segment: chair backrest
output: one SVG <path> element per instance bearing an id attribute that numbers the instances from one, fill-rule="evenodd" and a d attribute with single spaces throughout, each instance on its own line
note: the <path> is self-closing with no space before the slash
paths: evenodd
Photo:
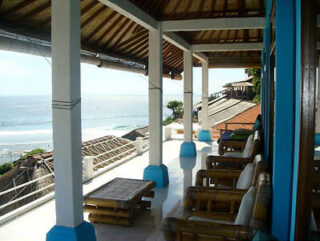
<path id="1" fill-rule="evenodd" d="M 258 178 L 260 174 L 261 173 L 266 171 L 266 168 L 263 157 L 261 154 L 259 154 L 255 156 L 253 163 L 253 167 L 254 167 L 252 179 L 251 185 L 254 186 L 256 186 Z"/>
<path id="2" fill-rule="evenodd" d="M 257 191 L 256 193 L 255 202 L 252 214 L 250 223 L 250 227 L 255 228 L 253 229 L 263 230 L 266 228 L 268 221 L 268 210 L 271 198 L 271 180 L 270 175 L 266 172 L 262 172 L 264 173 L 260 173 L 256 186 Z"/>
<path id="3" fill-rule="evenodd" d="M 240 175 L 237 181 L 236 188 L 237 189 L 249 189 L 252 183 L 252 179 L 254 174 L 254 167 L 253 163 L 248 163 L 243 170 Z"/>
<path id="4" fill-rule="evenodd" d="M 243 158 L 247 158 L 251 157 L 252 150 L 254 142 L 254 134 L 251 134 L 247 139 L 246 144 L 243 150 L 242 155 Z"/>

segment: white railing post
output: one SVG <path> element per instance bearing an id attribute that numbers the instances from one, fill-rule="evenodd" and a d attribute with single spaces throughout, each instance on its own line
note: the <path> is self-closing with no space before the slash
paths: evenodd
<path id="1" fill-rule="evenodd" d="M 172 138 L 172 128 L 170 127 L 166 127 L 165 130 L 165 140 L 171 140 Z"/>
<path id="2" fill-rule="evenodd" d="M 93 172 L 94 174 L 93 165 L 93 157 L 91 156 L 87 156 L 83 158 L 83 182 L 85 182 L 89 180 L 93 179 Z"/>
<path id="3" fill-rule="evenodd" d="M 143 138 L 141 137 L 137 137 L 136 140 L 136 144 L 137 154 L 141 154 L 143 151 Z"/>

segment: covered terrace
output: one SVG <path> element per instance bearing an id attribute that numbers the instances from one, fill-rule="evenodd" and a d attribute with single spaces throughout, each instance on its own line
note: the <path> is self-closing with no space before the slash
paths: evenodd
<path id="1" fill-rule="evenodd" d="M 199 141 L 211 142 L 210 127 L 208 123 L 208 68 L 239 68 L 254 67 L 262 69 L 261 96 L 261 111 L 263 122 L 263 151 L 268 170 L 272 175 L 272 207 L 270 211 L 270 232 L 280 240 L 305 240 L 309 239 L 313 179 L 315 122 L 316 108 L 317 28 L 319 21 L 317 14 L 320 9 L 320 1 L 282 0 L 198 0 L 150 0 L 146 1 L 132 0 L 0 0 L 0 49 L 52 56 L 52 93 L 53 133 L 55 168 L 55 199 L 56 223 L 48 233 L 47 240 L 104 240 L 108 233 L 95 232 L 93 225 L 84 221 L 83 212 L 83 188 L 81 178 L 81 116 L 80 61 L 94 64 L 99 67 L 114 68 L 149 75 L 149 165 L 144 169 L 142 179 L 155 180 L 158 190 L 172 186 L 171 167 L 165 160 L 166 156 L 163 152 L 162 131 L 162 77 L 181 79 L 183 71 L 184 89 L 184 139 L 176 158 L 196 157 L 197 147 L 192 136 L 192 125 L 193 67 L 202 66 L 202 129 L 198 136 Z"/>

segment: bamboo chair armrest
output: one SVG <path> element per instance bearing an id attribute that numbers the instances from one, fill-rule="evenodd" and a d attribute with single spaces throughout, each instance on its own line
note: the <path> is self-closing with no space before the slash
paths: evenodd
<path id="1" fill-rule="evenodd" d="M 229 147 L 236 147 L 244 149 L 242 148 L 244 148 L 246 144 L 246 140 L 242 141 L 238 141 L 234 140 L 236 141 L 221 141 L 220 145 L 226 146 Z"/>
<path id="2" fill-rule="evenodd" d="M 219 179 L 235 181 L 233 182 L 235 183 L 239 177 L 241 173 L 241 170 L 233 170 L 213 169 L 207 170 L 201 169 L 203 170 L 199 170 L 196 175 L 196 186 L 203 186 L 204 181 L 206 180 L 207 186 L 209 186 L 209 180 L 211 179 L 215 179 L 219 180 Z"/>
<path id="3" fill-rule="evenodd" d="M 233 190 L 232 191 L 228 190 L 222 190 L 212 189 L 209 187 L 188 187 L 185 192 L 183 202 L 184 210 L 194 211 L 195 210 L 200 210 L 201 206 L 197 206 L 202 202 L 202 206 L 204 201 L 208 204 L 211 202 L 215 202 L 226 203 L 231 206 L 235 203 L 240 203 L 244 194 L 246 194 L 244 192 L 240 192 Z M 213 212 L 215 211 L 212 207 L 211 211 Z M 234 210 L 230 211 L 234 213 Z"/>
<path id="4" fill-rule="evenodd" d="M 251 227 L 231 224 L 216 223 L 184 219 L 169 217 L 164 220 L 163 225 L 163 229 L 164 235 L 166 240 L 176 240 L 177 236 L 181 237 L 183 241 L 183 234 L 190 235 L 194 238 L 191 240 L 198 240 L 197 237 L 202 236 L 213 236 L 216 238 L 220 237 L 223 240 L 250 240 L 253 238 L 255 231 Z"/>
<path id="5" fill-rule="evenodd" d="M 234 157 L 216 156 L 208 156 L 206 159 L 206 163 L 207 169 L 213 169 L 218 167 L 219 168 L 217 164 L 229 164 L 244 165 L 250 163 L 252 163 L 253 159 L 254 158 L 248 158 Z"/>

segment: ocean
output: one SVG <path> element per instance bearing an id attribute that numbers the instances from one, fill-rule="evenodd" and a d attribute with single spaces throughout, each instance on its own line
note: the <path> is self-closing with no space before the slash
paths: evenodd
<path id="1" fill-rule="evenodd" d="M 51 96 L 13 96 L 8 97 L 0 96 L 0 164 L 5 162 L 17 160 L 24 152 L 37 148 L 42 148 L 48 151 L 52 150 L 52 121 L 51 100 Z M 121 136 L 134 129 L 148 125 L 148 95 L 143 96 L 86 96 L 82 97 L 82 139 L 85 141 L 107 135 L 112 135 Z M 163 114 L 164 118 L 171 114 L 169 110 L 164 106 L 171 100 L 182 100 L 183 96 L 164 96 Z M 194 96 L 194 103 L 200 100 L 201 96 Z"/>

